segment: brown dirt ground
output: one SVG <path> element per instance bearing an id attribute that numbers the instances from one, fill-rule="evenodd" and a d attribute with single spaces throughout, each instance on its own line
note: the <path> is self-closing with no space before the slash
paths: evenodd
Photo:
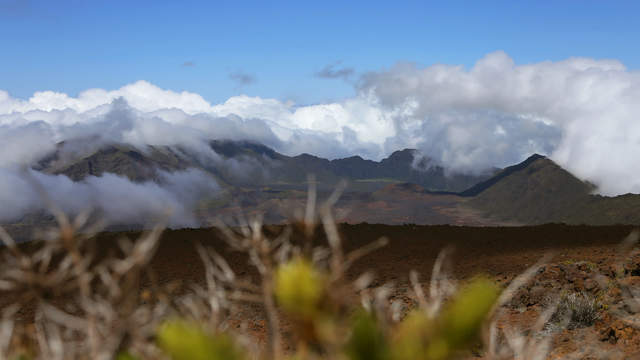
<path id="1" fill-rule="evenodd" d="M 522 227 L 466 227 L 458 226 L 374 225 L 365 223 L 356 225 L 340 225 L 345 251 L 356 249 L 384 235 L 390 240 L 388 245 L 357 261 L 351 269 L 349 275 L 353 279 L 366 270 L 374 271 L 377 281 L 374 285 L 392 282 L 397 286 L 396 297 L 408 298 L 408 275 L 411 270 L 417 270 L 425 282 L 429 279 L 434 262 L 440 251 L 448 246 L 454 249 L 451 261 L 451 274 L 456 278 L 463 279 L 481 273 L 492 277 L 504 285 L 547 254 L 554 253 L 553 263 L 566 265 L 587 262 L 605 270 L 622 261 L 616 248 L 634 227 L 628 226 L 570 226 L 559 224 Z M 224 255 L 239 275 L 255 276 L 243 254 L 225 251 L 227 246 L 214 229 L 182 229 L 166 231 L 152 263 L 152 267 L 161 285 L 178 280 L 184 284 L 192 282 L 203 283 L 204 269 L 194 247 L 195 242 L 211 245 Z M 609 358 L 640 358 L 640 331 L 617 323 L 619 318 L 605 313 L 602 320 L 590 327 L 561 332 L 554 337 L 552 357 L 563 356 L 581 348 L 585 342 L 599 346 L 608 351 Z M 540 311 L 540 303 L 534 303 L 511 307 L 507 312 L 507 317 L 501 321 L 501 326 L 517 326 L 526 332 Z M 259 339 L 264 339 L 264 323 L 256 306 L 239 315 L 246 316 L 249 330 Z M 139 232 L 122 232 L 100 234 L 101 253 L 112 251 L 115 238 L 125 236 L 135 239 Z M 564 279 L 558 278 L 554 284 L 562 288 Z M 278 232 L 281 227 L 271 226 L 269 231 Z M 615 335 L 607 336 L 612 330 Z"/>
<path id="2" fill-rule="evenodd" d="M 603 271 L 624 260 L 625 256 L 619 257 L 618 246 L 633 228 L 628 226 L 614 226 L 600 227 L 554 224 L 526 227 L 471 227 L 449 226 L 418 226 L 412 225 L 396 226 L 363 224 L 353 225 L 343 224 L 340 228 L 346 252 L 358 248 L 382 236 L 389 238 L 389 245 L 368 255 L 355 263 L 348 276 L 354 278 L 365 271 L 374 271 L 377 280 L 373 285 L 379 285 L 390 282 L 395 284 L 397 289 L 393 297 L 403 299 L 411 303 L 408 287 L 408 275 L 411 270 L 417 270 L 425 282 L 429 279 L 436 258 L 442 249 L 449 247 L 453 249 L 450 271 L 453 277 L 463 279 L 482 273 L 495 278 L 499 283 L 506 284 L 547 254 L 554 254 L 553 264 L 574 264 L 582 262 L 597 264 Z M 170 230 L 166 234 L 153 263 L 161 282 L 176 280 L 201 282 L 203 269 L 191 243 L 198 241 L 222 249 L 227 247 L 212 230 L 198 229 L 194 230 Z M 554 336 L 551 358 L 559 358 L 584 348 L 586 343 L 605 351 L 605 358 L 640 358 L 640 330 L 624 336 L 616 336 L 603 340 L 603 332 L 615 324 L 615 318 L 605 316 L 604 320 L 591 327 L 564 331 Z M 509 308 L 501 322 L 501 327 L 515 327 L 526 333 L 541 312 L 541 303 L 535 303 Z M 264 324 L 258 308 L 254 307 L 239 315 L 248 318 L 248 329 L 260 340 L 264 340 Z M 239 274 L 253 274 L 247 267 L 247 258 L 235 252 L 224 255 Z M 558 290 L 567 284 L 564 278 L 559 278 L 552 284 Z M 629 331 L 627 326 L 613 331 Z"/>

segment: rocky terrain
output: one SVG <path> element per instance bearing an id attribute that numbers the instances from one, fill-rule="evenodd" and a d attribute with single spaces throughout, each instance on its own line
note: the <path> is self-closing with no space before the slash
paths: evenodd
<path id="1" fill-rule="evenodd" d="M 355 249 L 384 235 L 390 239 L 389 245 L 359 260 L 349 272 L 354 279 L 362 272 L 373 270 L 376 279 L 371 286 L 393 284 L 396 289 L 391 299 L 402 299 L 408 309 L 416 303 L 410 289 L 408 275 L 411 270 L 419 271 L 426 291 L 436 257 L 445 247 L 453 250 L 447 269 L 452 278 L 462 280 L 480 274 L 486 274 L 503 286 L 508 286 L 514 279 L 546 256 L 552 256 L 516 293 L 504 309 L 499 321 L 499 328 L 519 334 L 530 334 L 531 329 L 544 310 L 567 295 L 577 294 L 595 302 L 593 322 L 575 322 L 564 325 L 549 323 L 542 334 L 552 338 L 550 358 L 569 358 L 620 359 L 640 356 L 640 307 L 634 302 L 640 300 L 640 254 L 630 249 L 620 253 L 623 239 L 632 231 L 633 227 L 613 226 L 603 227 L 552 225 L 521 227 L 495 227 L 421 226 L 345 225 L 340 227 L 346 249 Z M 157 256 L 154 266 L 162 282 L 179 281 L 203 281 L 202 268 L 198 261 L 188 261 L 196 256 L 190 245 L 194 240 L 214 244 L 220 248 L 225 247 L 209 229 L 171 231 L 167 233 Z M 263 337 L 264 321 L 257 309 L 247 309 L 242 315 L 257 338 Z M 246 267 L 246 258 L 230 252 L 231 265 L 241 274 L 251 274 L 252 270 Z"/>
<path id="2" fill-rule="evenodd" d="M 449 279 L 460 282 L 483 273 L 505 289 L 532 267 L 536 270 L 517 290 L 496 316 L 500 342 L 522 336 L 524 341 L 532 342 L 550 339 L 549 358 L 566 359 L 631 359 L 640 356 L 640 255 L 637 244 L 622 241 L 634 230 L 634 226 L 578 226 L 551 224 L 538 226 L 474 227 L 444 225 L 434 226 L 403 225 L 343 224 L 338 227 L 346 252 L 357 249 L 383 236 L 389 239 L 388 245 L 356 261 L 346 275 L 352 280 L 370 270 L 375 277 L 369 288 L 391 285 L 393 289 L 389 300 L 404 303 L 404 313 L 416 305 L 416 299 L 411 289 L 409 273 L 415 269 L 425 292 L 429 291 L 429 283 L 436 259 L 443 250 L 451 251 L 443 268 Z M 238 276 L 256 279 L 258 275 L 246 255 L 231 250 L 216 228 L 167 230 L 161 239 L 158 249 L 140 286 L 140 297 L 145 300 L 153 289 L 165 289 L 170 297 L 190 291 L 192 284 L 205 284 L 205 270 L 193 245 L 197 243 L 211 246 L 224 257 Z M 230 322 L 260 343 L 265 341 L 265 321 L 260 305 L 252 304 L 237 309 Z M 118 254 L 118 238 L 138 238 L 139 231 L 99 233 L 97 255 Z M 544 316 L 545 310 L 557 306 L 563 310 L 547 320 L 542 328 L 536 329 L 536 322 Z M 17 318 L 26 323 L 32 321 L 34 314 L 26 303 Z M 267 226 L 265 232 L 274 235 L 284 230 L 282 226 Z M 326 240 L 320 232 L 313 241 L 315 245 L 326 245 Z M 483 351 L 479 349 L 469 353 L 469 358 L 483 358 Z M 2 304 L 10 304 L 17 299 L 2 297 Z M 580 315 L 574 318 L 567 309 L 578 311 Z M 294 231 L 293 243 L 300 239 Z M 66 301 L 53 297 L 52 302 Z M 282 326 L 286 335 L 286 321 Z M 28 250 L 28 243 L 22 246 Z"/>
<path id="3" fill-rule="evenodd" d="M 497 227 L 419 226 L 351 225 L 343 224 L 340 228 L 346 250 L 358 248 L 382 236 L 387 236 L 390 241 L 387 246 L 374 252 L 355 263 L 349 274 L 354 278 L 365 271 L 373 271 L 376 279 L 371 286 L 394 285 L 393 299 L 402 299 L 408 309 L 415 304 L 407 276 L 412 269 L 419 272 L 426 291 L 436 257 L 445 248 L 454 249 L 446 268 L 452 278 L 462 281 L 478 274 L 486 274 L 504 287 L 508 286 L 514 279 L 546 256 L 551 256 L 523 286 L 519 288 L 499 318 L 499 329 L 515 334 L 532 335 L 533 340 L 542 336 L 550 336 L 552 340 L 549 358 L 631 359 L 640 356 L 640 308 L 637 303 L 640 299 L 640 254 L 633 247 L 622 250 L 622 242 L 634 228 L 627 226 L 583 226 L 551 225 L 520 227 Z M 192 246 L 196 241 L 215 246 L 228 260 L 238 274 L 252 276 L 253 270 L 247 266 L 247 259 L 239 254 L 225 251 L 226 247 L 215 231 L 208 229 L 167 231 L 152 265 L 158 276 L 160 284 L 198 282 L 204 282 L 203 269 Z M 542 333 L 533 334 L 531 329 L 544 310 L 572 293 L 593 301 L 593 319 L 587 321 L 577 320 L 562 325 L 562 319 L 551 320 Z M 259 308 L 248 308 L 238 315 L 240 322 L 248 324 L 251 333 L 259 339 L 264 337 L 264 322 Z M 110 241 L 121 234 L 103 234 L 104 241 Z M 483 356 L 480 352 L 471 358 Z"/>

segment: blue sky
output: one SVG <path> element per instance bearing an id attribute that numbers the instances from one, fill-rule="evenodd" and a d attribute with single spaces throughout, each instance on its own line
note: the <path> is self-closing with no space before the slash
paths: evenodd
<path id="1" fill-rule="evenodd" d="M 329 101 L 353 95 L 354 91 L 348 80 L 318 78 L 315 74 L 329 64 L 354 69 L 353 81 L 364 72 L 386 69 L 398 62 L 461 64 L 468 67 L 487 53 L 502 49 L 519 64 L 562 59 L 574 56 L 618 59 L 630 69 L 640 69 L 640 53 L 636 45 L 640 34 L 637 18 L 640 8 L 640 1 L 425 1 L 411 2 L 389 1 L 246 2 L 234 1 L 50 1 L 0 0 L 0 87 L 16 97 L 27 98 L 37 90 L 54 90 L 74 95 L 88 88 L 114 89 L 142 78 L 166 89 L 194 91 L 215 104 L 237 94 L 276 98 L 306 104 Z M 243 84 L 231 78 L 230 74 L 247 75 L 255 81 Z"/>

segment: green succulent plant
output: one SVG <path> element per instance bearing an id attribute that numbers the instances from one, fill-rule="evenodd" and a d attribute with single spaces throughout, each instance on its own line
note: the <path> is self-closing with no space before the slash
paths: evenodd
<path id="1" fill-rule="evenodd" d="M 326 276 L 317 269 L 306 259 L 299 257 L 279 266 L 276 271 L 275 280 L 275 294 L 278 304 L 286 311 L 293 315 L 305 318 L 311 318 L 318 314 L 319 308 L 319 304 L 326 289 Z"/>
<path id="2" fill-rule="evenodd" d="M 360 310 L 353 316 L 351 334 L 345 348 L 345 353 L 350 360 L 389 360 L 391 355 L 387 337 L 380 327 L 378 322 L 374 315 L 364 310 Z"/>
<path id="3" fill-rule="evenodd" d="M 476 278 L 458 292 L 455 296 L 435 318 L 431 318 L 424 312 L 416 310 L 409 314 L 405 320 L 400 324 L 395 336 L 395 341 L 393 350 L 394 359 L 403 360 L 416 359 L 439 360 L 449 359 L 459 351 L 469 346 L 479 335 L 483 323 L 494 306 L 500 292 L 499 287 L 490 280 L 483 278 Z"/>
<path id="4" fill-rule="evenodd" d="M 174 360 L 238 360 L 245 359 L 244 353 L 238 348 L 230 336 L 225 333 L 221 333 L 214 335 L 208 333 L 197 324 L 181 320 L 173 320 L 165 323 L 160 327 L 157 336 L 157 341 L 161 348 Z"/>

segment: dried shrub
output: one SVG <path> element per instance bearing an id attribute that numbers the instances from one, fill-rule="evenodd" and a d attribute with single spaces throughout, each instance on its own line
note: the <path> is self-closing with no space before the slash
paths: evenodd
<path id="1" fill-rule="evenodd" d="M 602 306 L 594 296 L 583 292 L 573 292 L 562 294 L 556 310 L 550 320 L 553 325 L 566 324 L 565 327 L 571 329 L 586 327 L 593 325 L 595 321 L 599 319 Z"/>
<path id="2" fill-rule="evenodd" d="M 248 220 L 240 218 L 239 226 L 231 227 L 222 222 L 218 224 L 230 248 L 245 253 L 259 276 L 246 278 L 238 275 L 215 249 L 197 245 L 197 251 L 205 267 L 205 286 L 192 284 L 189 292 L 180 296 L 168 296 L 154 283 L 151 295 L 139 297 L 142 277 L 154 278 L 149 265 L 159 241 L 162 229 L 156 228 L 134 241 L 123 239 L 119 240 L 120 253 L 98 257 L 96 253 L 95 230 L 86 227 L 86 216 L 71 221 L 58 214 L 59 227 L 40 240 L 32 242 L 26 252 L 0 229 L 0 238 L 6 246 L 0 266 L 0 293 L 18 301 L 4 307 L 0 324 L 0 358 L 55 359 L 269 359 L 370 359 L 389 360 L 418 359 L 441 360 L 459 357 L 483 339 L 486 358 L 544 359 L 549 351 L 550 338 L 525 335 L 515 329 L 497 326 L 497 320 L 517 290 L 530 281 L 547 259 L 543 260 L 515 278 L 504 291 L 488 278 L 478 277 L 460 284 L 449 277 L 444 265 L 448 251 L 443 251 L 435 262 L 432 277 L 425 287 L 414 271 L 409 276 L 416 307 L 405 313 L 400 302 L 391 300 L 392 284 L 373 285 L 373 275 L 363 273 L 354 281 L 345 274 L 355 261 L 386 244 L 385 238 L 348 253 L 343 252 L 341 239 L 331 211 L 338 192 L 316 209 L 315 192 L 311 189 L 305 215 L 280 233 L 266 232 L 259 218 Z M 569 327 L 587 326 L 597 319 L 599 304 L 586 294 L 569 294 L 561 299 L 558 306 L 544 311 L 528 334 L 539 332 L 547 322 L 570 318 Z M 229 319 L 240 303 L 251 303 L 263 310 L 267 337 L 265 344 L 259 345 L 230 325 Z M 18 311 L 28 302 L 35 302 L 35 316 L 29 321 L 17 320 Z M 301 229 L 307 240 L 293 244 L 291 233 Z M 326 237 L 326 245 L 316 246 L 311 239 L 321 231 Z M 281 331 L 284 317 L 294 338 L 288 339 Z M 56 299 L 72 299 L 73 306 L 62 306 Z"/>

